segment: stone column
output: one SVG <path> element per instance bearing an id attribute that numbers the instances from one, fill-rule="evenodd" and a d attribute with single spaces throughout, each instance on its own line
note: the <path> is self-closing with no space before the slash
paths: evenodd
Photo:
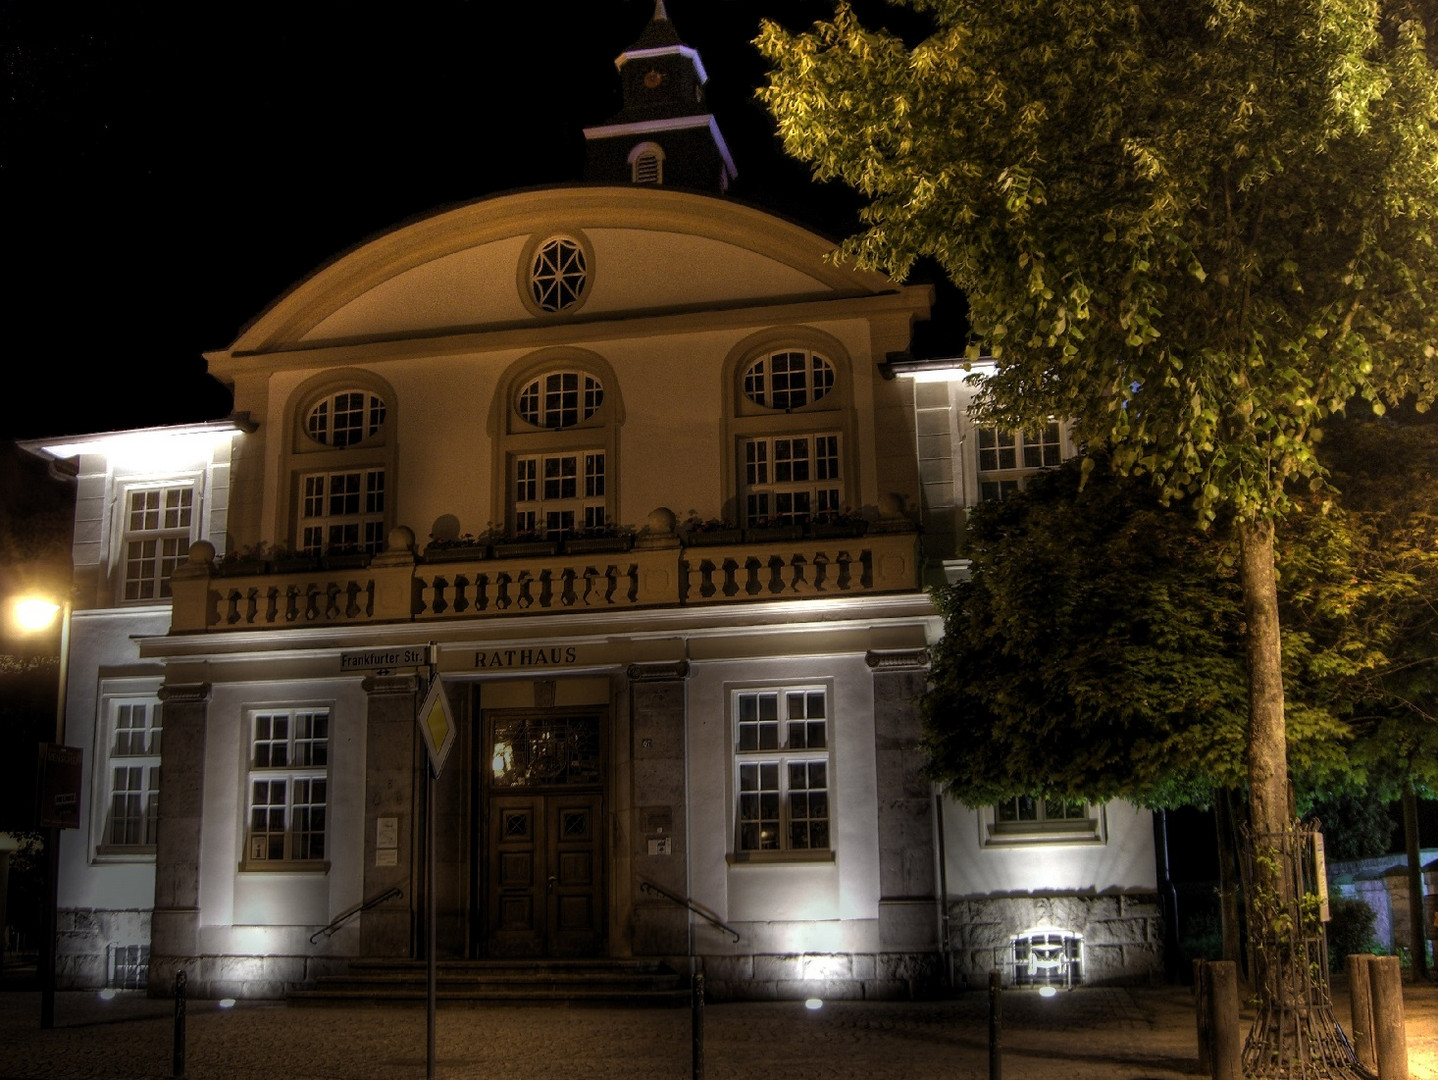
<path id="1" fill-rule="evenodd" d="M 925 689 L 928 658 L 926 649 L 869 651 L 865 660 L 873 673 L 880 879 L 879 926 L 881 949 L 886 952 L 935 952 L 938 948 L 936 878 L 936 853 L 931 786 L 922 774 L 923 757 L 920 747 L 921 726 L 918 699 Z"/>
<path id="2" fill-rule="evenodd" d="M 360 954 L 365 957 L 414 957 L 414 936 L 420 904 L 422 838 L 418 830 L 423 761 L 418 753 L 416 715 L 420 682 L 414 675 L 368 677 L 362 684 L 367 693 L 364 870 L 363 899 L 368 900 L 396 886 L 403 894 L 366 911 L 360 918 Z"/>
<path id="3" fill-rule="evenodd" d="M 201 994 L 198 932 L 206 732 L 210 684 L 168 684 L 161 687 L 159 696 L 164 708 L 155 871 L 155 892 L 151 931 L 150 985 L 158 993 L 166 993 L 178 971 L 184 969 L 193 991 Z"/>
<path id="4" fill-rule="evenodd" d="M 628 667 L 630 712 L 631 805 L 633 809 L 630 851 L 632 911 L 632 946 L 634 956 L 687 957 L 689 945 L 687 909 L 671 900 L 641 890 L 646 880 L 681 898 L 687 894 L 687 816 L 685 702 L 684 681 L 690 671 L 687 660 L 669 663 L 637 664 Z"/>

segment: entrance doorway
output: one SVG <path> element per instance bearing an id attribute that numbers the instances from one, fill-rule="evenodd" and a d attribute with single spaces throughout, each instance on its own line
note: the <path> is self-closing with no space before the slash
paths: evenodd
<path id="1" fill-rule="evenodd" d="M 604 952 L 605 918 L 604 794 L 602 784 L 601 719 L 599 713 L 543 712 L 500 712 L 485 717 L 485 807 L 488 826 L 484 829 L 486 874 L 485 951 L 490 957 L 568 957 L 598 955 Z"/>

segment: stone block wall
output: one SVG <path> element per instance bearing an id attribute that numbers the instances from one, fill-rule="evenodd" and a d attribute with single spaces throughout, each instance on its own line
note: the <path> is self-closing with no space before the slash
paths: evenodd
<path id="1" fill-rule="evenodd" d="M 1150 893 L 1106 893 L 970 898 L 951 901 L 949 909 L 951 949 L 957 987 L 985 987 L 990 969 L 1002 971 L 1006 984 L 1012 977 L 1012 939 L 1017 935 L 1040 927 L 1082 936 L 1084 985 L 1155 985 L 1163 980 L 1163 927 L 1159 897 Z"/>
<path id="2" fill-rule="evenodd" d="M 151 939 L 151 914 L 149 910 L 62 909 L 57 913 L 56 984 L 60 989 L 98 989 L 107 986 L 111 946 L 149 946 Z"/>
<path id="3" fill-rule="evenodd" d="M 697 962 L 704 973 L 706 995 L 713 1000 L 802 1000 L 813 997 L 829 1000 L 895 1000 L 928 997 L 942 989 L 941 963 L 937 953 L 832 953 L 764 954 L 699 957 Z"/>

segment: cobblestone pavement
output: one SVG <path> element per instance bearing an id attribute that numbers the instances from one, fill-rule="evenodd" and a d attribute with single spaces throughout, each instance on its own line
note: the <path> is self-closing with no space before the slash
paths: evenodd
<path id="1" fill-rule="evenodd" d="M 709 1005 L 705 1011 L 705 1080 L 781 1078 L 785 1080 L 988 1080 L 987 994 L 974 992 L 946 1001 L 911 1003 L 832 1002 L 813 1012 L 797 1002 Z M 574 1007 L 479 1007 L 442 1007 L 437 1016 L 437 1078 L 499 1080 L 681 1080 L 692 1075 L 689 1011 Z M 405 1080 L 425 1077 L 426 1014 L 422 1006 L 329 1008 L 246 1002 L 226 1011 L 207 1001 L 191 1001 L 187 1016 L 187 1076 L 192 1080 L 371 1080 Z M 1084 988 L 1046 1000 L 1023 991 L 1003 996 L 1003 1080 L 1175 1080 L 1198 1076 L 1193 1001 L 1185 988 L 1138 990 Z M 37 993 L 0 993 L 0 1075 L 9 1080 L 161 1079 L 171 1076 L 173 1022 L 169 1002 L 129 993 L 103 1003 L 94 993 L 58 995 L 55 1030 L 39 1031 Z M 1411 1080 L 1438 1080 L 1438 986 L 1405 988 Z M 1347 1023 L 1347 1003 L 1339 994 L 1336 1015 Z"/>

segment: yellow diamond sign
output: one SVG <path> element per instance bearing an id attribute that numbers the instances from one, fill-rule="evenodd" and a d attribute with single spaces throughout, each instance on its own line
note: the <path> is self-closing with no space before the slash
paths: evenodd
<path id="1" fill-rule="evenodd" d="M 436 677 L 432 682 L 428 693 L 418 715 L 419 727 L 429 755 L 433 775 L 438 778 L 448 754 L 456 738 L 457 731 L 447 696 L 444 692 L 441 678 Z"/>

